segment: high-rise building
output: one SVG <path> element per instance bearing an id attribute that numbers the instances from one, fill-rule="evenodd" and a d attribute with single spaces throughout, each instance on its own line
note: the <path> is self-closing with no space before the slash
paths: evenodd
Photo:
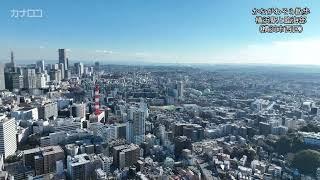
<path id="1" fill-rule="evenodd" d="M 131 143 L 132 142 L 136 144 L 140 144 L 144 142 L 145 138 L 145 120 L 148 115 L 148 110 L 144 103 L 140 103 L 140 107 L 136 107 L 134 106 L 129 109 L 129 120 L 127 123 L 127 131 L 126 136 L 127 134 L 127 141 Z"/>
<path id="2" fill-rule="evenodd" d="M 192 142 L 199 141 L 203 139 L 204 137 L 204 131 L 203 127 L 197 124 L 196 124 L 178 123 L 174 125 L 174 135 L 177 136 L 185 136 L 190 139 L 191 139 Z"/>
<path id="3" fill-rule="evenodd" d="M 5 68 L 6 72 L 16 72 L 16 67 L 14 59 L 14 55 L 13 51 L 11 51 L 10 56 L 10 62 L 5 64 Z"/>
<path id="4" fill-rule="evenodd" d="M 259 130 L 262 135 L 267 135 L 271 133 L 271 124 L 266 122 L 259 122 Z"/>
<path id="5" fill-rule="evenodd" d="M 43 105 L 40 105 L 38 108 L 38 115 L 39 119 L 47 120 L 50 119 L 56 119 L 58 115 L 58 109 L 57 102 L 50 102 L 52 103 L 47 103 Z"/>
<path id="6" fill-rule="evenodd" d="M 140 155 L 140 148 L 138 145 L 134 144 L 129 144 L 131 145 L 122 145 L 113 147 L 113 162 L 116 167 L 120 168 L 129 167 L 135 164 L 137 161 Z"/>
<path id="7" fill-rule="evenodd" d="M 51 69 L 56 70 L 60 69 L 59 68 L 59 64 L 57 62 L 56 64 L 52 64 L 51 67 Z"/>
<path id="8" fill-rule="evenodd" d="M 68 64 L 66 56 L 66 50 L 64 49 L 60 49 L 58 50 L 59 56 L 59 63 L 62 63 L 64 66 L 64 70 L 67 70 L 68 68 Z"/>
<path id="9" fill-rule="evenodd" d="M 4 158 L 6 158 L 9 156 L 14 154 L 17 149 L 16 127 L 16 126 L 14 118 L 8 118 L 4 115 L 0 115 L 0 154 L 4 154 Z"/>
<path id="10" fill-rule="evenodd" d="M 84 75 L 89 75 L 90 74 L 89 69 L 89 67 L 84 67 Z"/>
<path id="11" fill-rule="evenodd" d="M 97 71 L 97 73 L 100 69 L 100 63 L 99 62 L 95 62 L 95 66 L 94 67 L 95 71 Z"/>
<path id="12" fill-rule="evenodd" d="M 99 159 L 102 165 L 102 170 L 107 174 L 111 173 L 110 172 L 110 166 L 111 166 L 113 162 L 113 158 L 111 157 L 105 156 L 102 154 L 100 154 L 99 157 Z"/>
<path id="13" fill-rule="evenodd" d="M 59 68 L 61 72 L 61 79 L 65 79 L 65 68 L 63 63 L 59 63 Z"/>
<path id="14" fill-rule="evenodd" d="M 63 149 L 59 146 L 47 146 L 45 147 L 40 147 L 32 149 L 25 150 L 22 152 L 23 156 L 24 165 L 27 166 L 32 167 L 34 170 L 36 175 L 40 175 L 49 173 L 57 171 L 56 170 L 56 165 L 58 161 L 64 161 L 64 153 Z"/>
<path id="15" fill-rule="evenodd" d="M 23 76 L 21 74 L 17 73 L 13 73 L 12 76 L 12 88 L 15 89 L 22 89 L 23 87 L 24 82 L 23 80 Z"/>
<path id="16" fill-rule="evenodd" d="M 4 69 L 4 65 L 2 64 L 0 64 L 0 90 L 4 90 L 6 88 L 5 85 L 5 80 Z"/>
<path id="17" fill-rule="evenodd" d="M 174 152 L 175 155 L 178 159 L 180 157 L 183 149 L 187 149 L 191 150 L 191 139 L 190 139 L 185 136 L 177 136 L 179 137 L 175 137 L 174 143 L 175 147 Z"/>
<path id="18" fill-rule="evenodd" d="M 78 76 L 82 76 L 84 72 L 84 67 L 83 63 L 79 62 L 80 63 L 75 63 L 75 69 L 76 73 Z"/>
<path id="19" fill-rule="evenodd" d="M 73 117 L 77 117 L 84 118 L 86 113 L 86 105 L 82 103 L 83 104 L 73 104 L 71 108 L 71 114 Z"/>
<path id="20" fill-rule="evenodd" d="M 65 74 L 63 75 L 65 75 L 65 79 L 68 80 L 71 78 L 71 70 L 69 69 L 67 70 L 65 70 Z"/>
<path id="21" fill-rule="evenodd" d="M 35 69 L 25 68 L 23 71 L 24 89 L 25 88 L 30 89 L 37 88 L 37 77 Z"/>
<path id="22" fill-rule="evenodd" d="M 45 69 L 45 67 L 44 60 L 39 60 L 41 61 L 37 61 L 36 65 L 39 70 L 40 73 L 44 73 Z"/>
<path id="23" fill-rule="evenodd" d="M 59 69 L 51 69 L 50 73 L 49 71 L 50 80 L 60 82 L 61 80 L 61 70 Z"/>
<path id="24" fill-rule="evenodd" d="M 124 123 L 119 123 L 121 124 L 115 123 L 117 124 L 113 124 L 113 127 L 114 125 L 117 133 L 117 138 L 124 139 L 126 139 L 126 125 L 128 124 Z"/>
<path id="25" fill-rule="evenodd" d="M 24 87 L 24 84 L 23 77 L 20 73 L 16 72 L 5 72 L 5 79 L 6 89 L 12 90 L 15 89 L 20 89 Z"/>
<path id="26" fill-rule="evenodd" d="M 180 82 L 177 82 L 177 86 L 178 96 L 179 98 L 183 98 L 184 90 L 184 86 L 182 81 L 178 81 Z"/>
<path id="27" fill-rule="evenodd" d="M 80 154 L 82 155 L 77 155 L 73 158 L 70 156 L 68 156 L 67 161 L 67 171 L 69 178 L 70 179 L 77 180 L 75 179 L 84 180 L 89 176 L 87 170 L 90 163 L 90 161 L 86 154 Z"/>
<path id="28" fill-rule="evenodd" d="M 12 68 L 16 68 L 15 67 L 14 54 L 12 50 L 11 52 L 11 62 Z"/>
<path id="29" fill-rule="evenodd" d="M 93 179 L 94 174 L 95 170 L 101 167 L 101 163 L 98 157 L 96 156 L 92 156 L 85 154 L 81 154 L 77 155 L 73 156 L 75 157 L 68 156 L 67 159 L 67 169 L 68 179 L 75 180 L 82 180 Z"/>
<path id="30" fill-rule="evenodd" d="M 45 74 L 41 73 L 37 73 L 36 86 L 38 88 L 45 88 L 46 86 L 46 78 Z"/>
<path id="31" fill-rule="evenodd" d="M 67 69 L 70 67 L 69 64 L 69 59 L 67 57 L 66 59 L 67 67 L 69 67 L 64 69 L 68 70 Z"/>
<path id="32" fill-rule="evenodd" d="M 3 154 L 0 154 L 0 171 L 3 171 L 4 169 L 4 159 Z"/>

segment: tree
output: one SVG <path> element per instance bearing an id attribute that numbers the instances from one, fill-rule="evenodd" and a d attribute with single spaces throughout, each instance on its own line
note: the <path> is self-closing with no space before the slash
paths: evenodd
<path id="1" fill-rule="evenodd" d="M 312 124 L 307 124 L 307 125 L 301 128 L 300 131 L 307 132 L 313 132 L 317 133 L 320 132 L 320 126 L 319 126 Z"/>
<path id="2" fill-rule="evenodd" d="M 293 153 L 297 152 L 306 148 L 306 147 L 303 141 L 303 138 L 299 135 L 295 133 L 294 134 L 290 134 L 282 136 L 275 144 L 275 150 L 280 154 L 286 154 L 291 152 Z"/>
<path id="3" fill-rule="evenodd" d="M 277 142 L 275 145 L 275 150 L 281 154 L 285 154 L 289 152 L 290 152 L 291 148 L 291 139 L 287 136 L 282 136 Z"/>
<path id="4" fill-rule="evenodd" d="M 292 166 L 296 168 L 300 171 L 300 173 L 311 175 L 315 175 L 316 171 L 317 168 L 320 167 L 320 152 L 313 150 L 307 149 L 309 150 L 303 150 L 295 154 L 292 161 Z"/>
<path id="5" fill-rule="evenodd" d="M 241 148 L 234 148 L 233 152 L 230 154 L 232 158 L 235 157 L 239 159 L 242 158 L 243 155 L 246 155 L 247 157 L 247 159 L 248 163 L 255 159 L 257 155 L 255 151 L 255 150 L 248 148 L 250 147 L 243 148 L 239 147 Z"/>
<path id="6" fill-rule="evenodd" d="M 247 157 L 248 162 L 250 162 L 255 159 L 256 155 L 257 157 L 255 150 L 251 149 L 246 149 L 248 148 L 244 149 L 244 155 L 248 156 Z"/>

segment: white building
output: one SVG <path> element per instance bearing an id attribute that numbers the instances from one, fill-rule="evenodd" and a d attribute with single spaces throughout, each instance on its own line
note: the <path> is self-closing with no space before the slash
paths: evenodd
<path id="1" fill-rule="evenodd" d="M 182 81 L 178 81 L 180 82 L 177 82 L 177 86 L 178 96 L 179 98 L 183 98 L 184 92 L 184 85 Z"/>
<path id="2" fill-rule="evenodd" d="M 16 129 L 15 119 L 13 118 L 10 119 L 4 116 L 1 116 L 0 114 L 0 154 L 4 154 L 4 158 L 6 158 L 9 156 L 14 154 L 17 149 Z"/>
<path id="3" fill-rule="evenodd" d="M 3 154 L 0 154 L 0 171 L 3 171 L 4 169 L 4 159 Z"/>
<path id="4" fill-rule="evenodd" d="M 75 157 L 68 156 L 67 159 L 67 173 L 69 178 L 67 179 L 75 180 L 84 179 L 82 180 L 89 179 L 94 179 L 92 178 L 97 167 L 96 168 L 96 164 L 99 163 L 99 160 L 97 156 L 92 156 L 85 154 L 81 154 L 77 155 L 73 156 Z"/>
<path id="5" fill-rule="evenodd" d="M 256 160 L 253 160 L 251 163 L 251 167 L 253 171 L 259 170 L 262 174 L 263 173 L 266 171 L 266 164 L 264 162 Z"/>
<path id="6" fill-rule="evenodd" d="M 141 106 L 139 107 L 130 107 L 129 112 L 129 120 L 127 123 L 127 140 L 128 142 L 132 142 L 136 144 L 141 144 L 145 139 L 145 120 L 148 116 L 148 109 L 143 103 L 139 105 Z"/>
<path id="7" fill-rule="evenodd" d="M 93 133 L 94 135 L 99 136 L 106 142 L 108 142 L 119 139 L 119 138 L 122 139 L 126 138 L 125 135 L 126 128 L 126 124 L 108 124 L 104 125 L 104 124 L 99 122 L 89 123 L 89 128 Z"/>
<path id="8" fill-rule="evenodd" d="M 5 82 L 4 69 L 4 65 L 2 64 L 0 64 L 0 90 L 4 90 L 5 88 Z"/>
<path id="9" fill-rule="evenodd" d="M 76 74 L 79 76 L 82 76 L 84 72 L 84 67 L 83 63 L 79 62 L 80 63 L 75 63 L 76 70 Z"/>
<path id="10" fill-rule="evenodd" d="M 95 170 L 96 175 L 96 179 L 99 180 L 103 180 L 107 179 L 107 174 L 100 168 L 99 168 Z"/>
<path id="11" fill-rule="evenodd" d="M 42 74 L 45 70 L 45 67 L 44 60 L 40 60 L 36 62 L 37 69 L 38 67 L 39 69 Z"/>
<path id="12" fill-rule="evenodd" d="M 47 81 L 46 82 L 47 79 L 45 75 L 46 74 L 40 73 L 38 75 L 37 73 L 36 80 L 36 87 L 39 88 L 44 88 L 48 86 L 46 85 Z"/>
<path id="13" fill-rule="evenodd" d="M 112 157 L 108 157 L 101 154 L 99 155 L 99 159 L 102 165 L 102 170 L 107 174 L 111 173 L 110 172 L 110 166 L 111 166 L 113 162 L 113 158 Z"/>

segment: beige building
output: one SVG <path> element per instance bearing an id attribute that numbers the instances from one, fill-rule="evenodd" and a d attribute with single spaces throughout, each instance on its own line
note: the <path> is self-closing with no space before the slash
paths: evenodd
<path id="1" fill-rule="evenodd" d="M 23 151 L 23 159 L 25 166 L 30 166 L 34 169 L 35 173 L 35 175 L 47 174 L 48 173 L 55 172 L 56 170 L 56 165 L 57 161 L 64 161 L 64 153 L 63 149 L 59 146 L 48 146 L 44 147 L 41 147 L 27 150 Z"/>

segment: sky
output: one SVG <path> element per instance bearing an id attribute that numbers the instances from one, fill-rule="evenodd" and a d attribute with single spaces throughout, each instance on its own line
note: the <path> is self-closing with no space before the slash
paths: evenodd
<path id="1" fill-rule="evenodd" d="M 237 63 L 292 64 L 320 64 L 320 0 L 203 0 L 56 0 L 0 0 L 0 61 L 8 61 L 12 49 L 18 62 L 40 60 L 58 60 L 57 48 L 66 48 L 69 59 L 73 61 L 130 62 L 169 63 Z M 252 8 L 270 8 L 272 7 L 284 8 L 307 7 L 311 10 L 302 34 L 260 34 L 252 12 Z M 17 18 L 11 17 L 12 10 L 22 10 L 24 9 L 41 9 L 43 17 L 39 18 Z"/>

